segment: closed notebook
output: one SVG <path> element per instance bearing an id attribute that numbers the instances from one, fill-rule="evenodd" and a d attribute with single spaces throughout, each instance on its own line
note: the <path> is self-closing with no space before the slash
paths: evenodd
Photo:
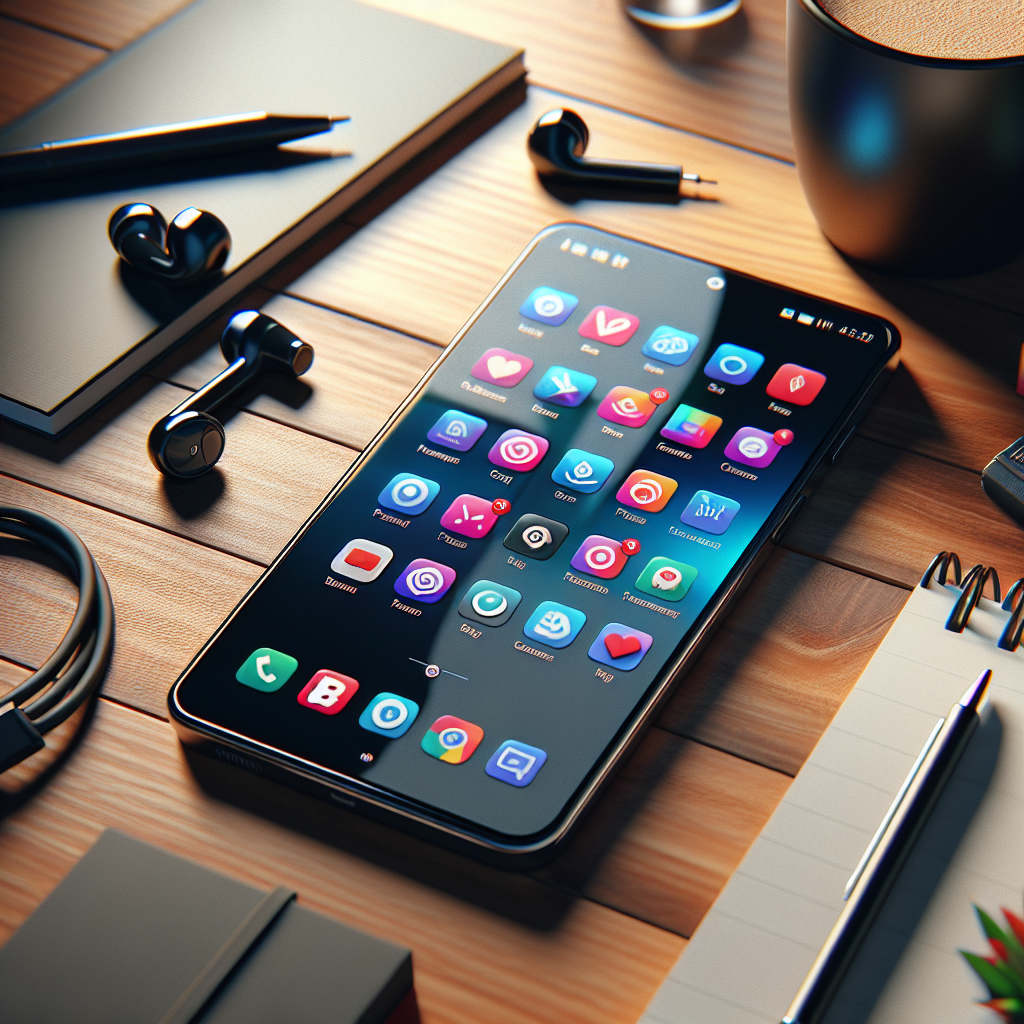
<path id="1" fill-rule="evenodd" d="M 267 894 L 109 828 L 0 951 L 0 1019 L 6 1024 L 165 1024 L 176 1005 Z M 172 1019 L 207 1024 L 395 1024 L 415 1020 L 410 951 L 357 931 L 287 900 L 284 906 L 242 954 L 209 1000 L 201 1000 L 196 1012 Z"/>

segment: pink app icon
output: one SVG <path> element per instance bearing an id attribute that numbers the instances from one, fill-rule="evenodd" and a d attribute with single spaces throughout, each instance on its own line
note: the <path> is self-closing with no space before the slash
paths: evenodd
<path id="1" fill-rule="evenodd" d="M 342 710 L 359 689 L 359 683 L 354 679 L 345 675 L 328 670 L 318 670 L 297 696 L 297 701 L 303 706 L 333 716 Z"/>
<path id="2" fill-rule="evenodd" d="M 578 570 L 601 578 L 610 579 L 618 576 L 627 563 L 628 559 L 620 543 L 610 538 L 598 535 L 591 535 L 586 538 L 571 560 L 571 565 Z"/>
<path id="3" fill-rule="evenodd" d="M 646 392 L 624 386 L 617 386 L 610 390 L 601 403 L 598 409 L 598 415 L 606 420 L 630 427 L 643 427 L 657 407 Z"/>
<path id="4" fill-rule="evenodd" d="M 764 468 L 771 464 L 781 448 L 772 434 L 746 425 L 736 432 L 725 448 L 725 453 L 727 457 L 757 468 Z"/>
<path id="5" fill-rule="evenodd" d="M 546 455 L 550 443 L 543 437 L 531 434 L 519 429 L 510 429 L 499 437 L 488 453 L 488 459 L 494 464 L 505 468 L 524 472 L 534 469 Z"/>
<path id="6" fill-rule="evenodd" d="M 486 351 L 474 365 L 471 371 L 473 377 L 491 384 L 506 387 L 513 387 L 520 383 L 533 367 L 533 360 L 525 356 L 500 348 L 491 348 Z"/>
<path id="7" fill-rule="evenodd" d="M 639 326 L 639 318 L 626 312 L 607 306 L 597 306 L 589 313 L 580 326 L 578 332 L 581 336 L 613 346 L 621 346 L 631 338 Z"/>
<path id="8" fill-rule="evenodd" d="M 493 502 L 470 494 L 463 494 L 455 499 L 441 518 L 440 523 L 443 528 L 470 538 L 481 538 L 488 534 L 499 518 L 493 511 Z"/>

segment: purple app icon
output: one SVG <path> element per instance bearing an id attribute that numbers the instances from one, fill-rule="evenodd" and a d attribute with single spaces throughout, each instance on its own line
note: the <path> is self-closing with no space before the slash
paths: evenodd
<path id="1" fill-rule="evenodd" d="M 781 447 L 774 439 L 773 434 L 748 426 L 739 429 L 733 436 L 725 448 L 725 456 L 756 468 L 765 468 L 771 464 Z"/>
<path id="2" fill-rule="evenodd" d="M 423 603 L 435 603 L 444 597 L 456 579 L 456 571 L 443 564 L 424 558 L 413 559 L 400 574 L 394 585 L 395 591 L 404 597 Z"/>
<path id="3" fill-rule="evenodd" d="M 454 409 L 448 409 L 427 433 L 428 439 L 439 444 L 462 451 L 470 450 L 487 428 L 487 421 L 479 417 Z"/>

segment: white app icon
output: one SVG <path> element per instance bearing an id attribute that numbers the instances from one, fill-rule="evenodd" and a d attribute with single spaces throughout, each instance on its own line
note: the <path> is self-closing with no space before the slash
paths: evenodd
<path id="1" fill-rule="evenodd" d="M 673 567 L 665 566 L 655 572 L 652 577 L 652 585 L 654 588 L 668 591 L 677 588 L 682 581 L 683 577 L 681 572 Z"/>
<path id="2" fill-rule="evenodd" d="M 533 628 L 536 633 L 554 640 L 562 639 L 571 633 L 571 623 L 567 615 L 559 611 L 551 610 L 546 613 L 536 624 Z"/>
<path id="3" fill-rule="evenodd" d="M 331 563 L 332 572 L 361 583 L 368 583 L 378 578 L 394 557 L 394 551 L 385 545 L 361 538 L 357 538 L 350 541 L 340 550 Z"/>

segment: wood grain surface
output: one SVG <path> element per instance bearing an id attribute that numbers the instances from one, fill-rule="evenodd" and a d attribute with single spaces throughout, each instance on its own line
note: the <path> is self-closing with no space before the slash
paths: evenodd
<path id="1" fill-rule="evenodd" d="M 64 756 L 74 720 L 50 737 L 49 747 L 0 779 L 0 816 L 46 765 L 62 766 L 38 796 L 0 822 L 0 941 L 18 926 L 106 826 L 114 826 L 256 885 L 290 884 L 312 908 L 412 948 L 423 1022 L 634 1022 L 845 697 L 936 548 L 995 564 L 1006 583 L 1021 573 L 1022 534 L 980 491 L 980 471 L 996 451 L 1024 432 L 1024 401 L 1012 391 L 1024 328 L 1024 261 L 972 279 L 915 281 L 890 278 L 849 264 L 823 239 L 807 207 L 789 156 L 782 0 L 747 0 L 736 47 L 710 64 L 686 63 L 626 19 L 617 0 L 428 0 L 373 0 L 380 6 L 526 48 L 532 86 L 526 103 L 488 132 L 467 129 L 433 147 L 239 303 L 263 308 L 315 345 L 315 367 L 299 382 L 268 377 L 226 412 L 227 450 L 215 473 L 185 486 L 162 479 L 143 456 L 148 429 L 185 394 L 219 372 L 221 317 L 58 442 L 0 423 L 0 500 L 39 509 L 75 528 L 98 558 L 113 591 L 117 618 L 116 655 L 82 746 Z M 171 682 L 417 381 L 533 235 L 549 223 L 577 219 L 891 318 L 903 335 L 903 363 L 861 427 L 561 857 L 532 874 L 498 872 L 219 762 L 183 752 L 166 721 L 165 695 Z M 0 122 L 14 117 L 183 6 L 180 0 L 0 0 Z M 588 120 L 593 155 L 681 163 L 721 183 L 676 205 L 587 198 L 542 187 L 525 155 L 524 136 L 540 112 L 570 105 Z M 76 591 L 53 559 L 0 539 L 0 692 L 15 684 L 46 657 L 72 618 Z"/>

